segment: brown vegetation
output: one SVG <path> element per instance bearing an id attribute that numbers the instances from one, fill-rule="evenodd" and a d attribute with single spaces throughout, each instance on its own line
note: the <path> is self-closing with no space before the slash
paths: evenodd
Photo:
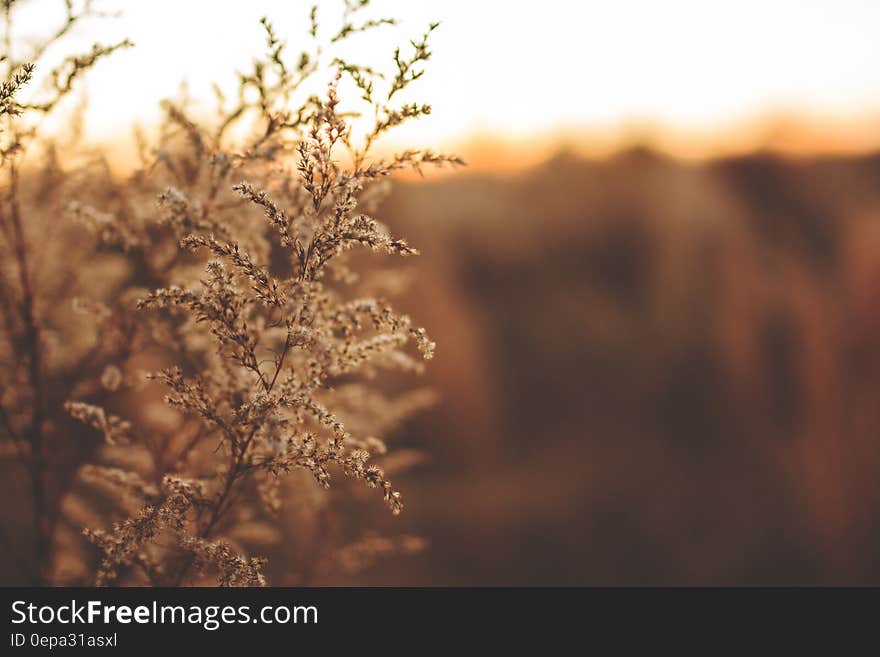
<path id="1" fill-rule="evenodd" d="M 414 149 L 380 160 L 371 148 L 390 129 L 431 112 L 429 106 L 400 100 L 429 58 L 428 34 L 393 53 L 389 75 L 337 59 L 327 62 L 322 38 L 333 44 L 394 21 L 361 17 L 367 2 L 344 2 L 341 22 L 311 11 L 310 46 L 293 58 L 269 20 L 263 19 L 267 53 L 239 76 L 239 96 L 229 105 L 220 97 L 217 119 L 206 124 L 192 119 L 185 101 L 164 103 L 166 117 L 157 145 L 143 149 L 143 165 L 127 180 L 111 177 L 99 156 L 80 167 L 51 140 L 39 141 L 40 121 L 70 93 L 76 78 L 128 41 L 67 59 L 44 80 L 49 95 L 20 99 L 46 48 L 91 14 L 91 4 L 68 2 L 62 28 L 28 53 L 26 63 L 7 58 L 2 97 L 4 127 L 3 268 L 2 414 L 4 438 L 30 490 L 32 541 L 22 542 L 10 531 L 3 540 L 32 582 L 178 585 L 215 579 L 220 585 L 265 585 L 264 559 L 250 556 L 252 547 L 282 542 L 281 502 L 293 504 L 301 530 L 287 546 L 286 581 L 308 581 L 326 569 L 420 547 L 418 539 L 363 536 L 355 519 L 327 527 L 326 497 L 311 489 L 329 487 L 334 470 L 377 490 L 394 515 L 403 509 L 402 496 L 371 457 L 388 452 L 382 436 L 433 399 L 425 390 L 408 390 L 399 374 L 420 373 L 435 347 L 425 332 L 381 297 L 385 277 L 350 252 L 355 246 L 390 255 L 409 256 L 418 252 L 371 216 L 394 171 L 461 163 L 457 158 Z M 349 121 L 355 110 L 374 117 L 374 125 L 361 140 L 353 135 Z M 345 78 L 360 95 L 359 104 L 341 104 L 337 89 Z M 322 96 L 302 92 L 303 85 L 317 75 L 330 75 Z M 6 1 L 6 28 L 10 36 L 18 2 Z M 165 388 L 164 408 L 155 403 L 159 385 Z M 81 527 L 97 554 L 78 539 Z"/>

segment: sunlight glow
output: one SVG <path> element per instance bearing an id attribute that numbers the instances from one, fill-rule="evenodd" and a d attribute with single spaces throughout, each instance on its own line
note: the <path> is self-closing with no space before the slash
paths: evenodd
<path id="1" fill-rule="evenodd" d="M 733 4 L 698 0 L 621 0 L 614 2 L 547 0 L 534 4 L 491 0 L 375 0 L 372 15 L 399 15 L 401 25 L 354 38 L 352 46 L 371 63 L 387 62 L 395 45 L 415 36 L 432 20 L 441 20 L 428 73 L 417 89 L 417 99 L 434 105 L 434 115 L 406 128 L 398 140 L 438 146 L 461 144 L 474 137 L 515 141 L 571 139 L 580 131 L 610 130 L 620 135 L 635 126 L 656 126 L 660 132 L 690 131 L 713 141 L 712 131 L 763 115 L 820 116 L 832 131 L 880 112 L 880 39 L 875 38 L 880 19 L 880 2 L 869 0 L 741 0 Z M 158 115 L 157 100 L 177 95 L 184 80 L 192 96 L 210 105 L 213 81 L 228 90 L 234 86 L 234 70 L 246 67 L 263 46 L 258 17 L 268 14 L 295 54 L 304 35 L 309 2 L 156 0 L 137 2 L 102 0 L 101 8 L 123 12 L 119 18 L 92 21 L 72 37 L 77 48 L 129 36 L 137 46 L 102 63 L 89 75 L 87 135 L 106 140 L 129 133 L 132 122 L 150 125 Z M 23 29 L 35 33 L 49 29 L 46 16 L 55 15 L 57 0 L 38 0 Z M 333 2 L 323 1 L 321 11 L 335 14 Z"/>

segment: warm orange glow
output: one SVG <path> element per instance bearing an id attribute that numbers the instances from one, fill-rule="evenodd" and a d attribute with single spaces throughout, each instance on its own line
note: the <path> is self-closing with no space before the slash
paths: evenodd
<path id="1" fill-rule="evenodd" d="M 547 0 L 534 4 L 463 0 L 399 2 L 376 0 L 373 15 L 398 15 L 402 25 L 354 38 L 348 49 L 371 65 L 383 65 L 395 45 L 420 32 L 431 19 L 444 22 L 434 41 L 435 57 L 415 96 L 434 105 L 434 115 L 404 129 L 387 143 L 460 148 L 477 167 L 506 168 L 538 161 L 564 144 L 598 156 L 633 141 L 644 141 L 688 158 L 766 146 L 793 152 L 864 150 L 877 144 L 880 104 L 880 46 L 874 31 L 880 20 L 880 3 L 863 0 L 749 0 L 724 4 L 685 0 L 624 0 L 612 3 Z M 213 98 L 212 83 L 231 91 L 236 69 L 245 67 L 264 46 L 257 18 L 269 15 L 295 55 L 304 41 L 307 3 L 218 0 L 210 3 L 157 0 L 136 3 L 102 0 L 101 9 L 122 11 L 118 18 L 93 21 L 79 28 L 64 48 L 87 48 L 92 42 L 131 37 L 138 46 L 103 63 L 89 76 L 86 134 L 96 141 L 115 143 L 118 163 L 127 161 L 132 151 L 128 136 L 132 123 L 150 126 L 158 115 L 157 100 L 178 94 L 184 81 L 192 98 L 207 111 Z M 22 18 L 20 36 L 45 33 L 48 1 L 34 3 Z M 336 3 L 321 2 L 323 24 L 331 30 Z"/>

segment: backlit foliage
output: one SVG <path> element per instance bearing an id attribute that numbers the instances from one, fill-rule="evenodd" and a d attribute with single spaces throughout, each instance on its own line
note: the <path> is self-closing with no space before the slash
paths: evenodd
<path id="1" fill-rule="evenodd" d="M 308 502 L 310 489 L 325 489 L 345 479 L 376 492 L 393 515 L 404 509 L 403 499 L 375 458 L 388 450 L 381 437 L 432 400 L 426 390 L 393 389 L 385 383 L 421 371 L 435 350 L 427 332 L 375 293 L 377 276 L 359 277 L 366 264 L 357 251 L 407 257 L 418 252 L 372 216 L 394 171 L 462 163 L 457 158 L 413 149 L 384 159 L 372 155 L 378 138 L 399 124 L 430 113 L 430 106 L 398 101 L 429 60 L 428 33 L 393 53 L 389 74 L 328 56 L 334 44 L 395 22 L 364 15 L 368 2 L 344 2 L 341 19 L 311 10 L 308 47 L 293 56 L 279 29 L 263 18 L 267 52 L 238 76 L 238 96 L 231 101 L 218 92 L 217 116 L 205 120 L 184 98 L 163 104 L 165 118 L 154 147 L 139 132 L 142 166 L 127 180 L 106 179 L 96 190 L 86 186 L 63 200 L 62 216 L 72 231 L 88 235 L 101 256 L 124 265 L 105 295 L 88 294 L 85 280 L 37 287 L 27 241 L 14 233 L 24 210 L 15 158 L 4 169 L 10 181 L 3 203 L 4 250 L 22 250 L 24 259 L 3 271 L 4 304 L 13 309 L 4 334 L 3 387 L 3 426 L 44 501 L 33 509 L 40 542 L 40 582 L 57 581 L 65 568 L 84 570 L 58 541 L 65 508 L 87 521 L 86 538 L 98 549 L 95 583 L 177 585 L 213 580 L 220 585 L 265 585 L 264 560 L 246 552 L 260 535 L 277 541 L 274 527 L 290 500 L 319 514 L 325 502 Z M 35 68 L 8 60 L 1 101 L 5 124 L 52 111 L 84 71 L 128 41 L 67 59 L 47 76 L 43 95 L 32 101 L 17 100 Z M 52 479 L 52 444 L 64 439 L 57 429 L 73 418 L 104 441 L 85 456 L 65 486 Z M 384 539 L 369 534 L 345 546 L 328 542 L 319 561 L 347 568 L 385 554 L 411 552 L 421 544 L 416 538 Z M 88 323 L 89 344 L 64 343 L 62 365 L 45 358 L 48 316 L 59 309 Z M 4 129 L 4 156 L 20 149 L 25 133 Z M 57 39 L 80 19 L 79 8 L 67 2 L 67 17 Z M 362 95 L 356 104 L 342 106 L 340 89 L 346 84 Z M 357 136 L 351 122 L 358 115 L 373 117 L 373 126 Z M 322 75 L 325 86 L 319 94 L 306 91 Z M 64 177 L 95 177 L 90 171 L 57 173 Z M 88 268 L 89 250 L 73 266 Z M 152 401 L 162 390 L 164 411 Z M 57 336 L 72 328 L 59 322 Z"/>

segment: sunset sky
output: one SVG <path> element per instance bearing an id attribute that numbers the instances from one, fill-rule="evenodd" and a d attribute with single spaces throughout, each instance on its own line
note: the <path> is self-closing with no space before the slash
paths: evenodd
<path id="1" fill-rule="evenodd" d="M 827 133 L 852 141 L 880 128 L 880 60 L 880 3 L 875 0 L 790 0 L 719 2 L 700 0 L 619 0 L 612 2 L 550 0 L 525 4 L 497 0 L 375 0 L 371 16 L 393 15 L 402 19 L 400 26 L 356 37 L 351 44 L 361 59 L 378 64 L 388 61 L 395 45 L 420 33 L 431 20 L 443 21 L 434 41 L 434 58 L 415 98 L 433 104 L 435 113 L 396 139 L 451 146 L 468 142 L 528 144 L 593 138 L 596 143 L 643 131 L 670 134 L 681 143 L 724 142 L 726 132 L 760 122 L 766 132 L 768 119 L 818 122 Z M 157 100 L 177 94 L 185 79 L 194 98 L 210 99 L 212 81 L 230 90 L 236 69 L 245 67 L 264 44 L 258 18 L 268 14 L 295 54 L 303 40 L 309 2 L 271 0 L 241 1 L 154 0 L 139 2 L 97 0 L 100 8 L 123 11 L 119 18 L 96 20 L 81 28 L 69 43 L 78 48 L 127 36 L 138 46 L 101 64 L 88 78 L 90 105 L 87 133 L 103 141 L 128 132 L 133 121 L 148 125 L 155 120 Z M 32 0 L 33 7 L 22 14 L 19 37 L 46 31 L 61 0 Z M 326 24 L 337 3 L 321 2 Z"/>

